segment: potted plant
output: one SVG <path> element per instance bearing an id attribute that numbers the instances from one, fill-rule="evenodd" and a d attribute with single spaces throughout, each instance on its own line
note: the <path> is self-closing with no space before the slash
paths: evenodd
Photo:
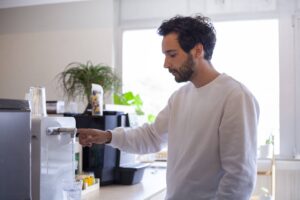
<path id="1" fill-rule="evenodd" d="M 268 139 L 265 142 L 265 144 L 260 146 L 260 158 L 272 158 L 273 154 L 274 136 L 272 135 L 270 135 Z"/>
<path id="2" fill-rule="evenodd" d="M 139 94 L 134 95 L 133 92 L 129 91 L 130 92 L 122 93 L 114 93 L 114 104 L 118 105 L 133 106 L 135 107 L 135 111 L 137 115 L 143 115 L 145 114 L 143 110 L 142 109 L 143 102 Z"/>
<path id="3" fill-rule="evenodd" d="M 121 84 L 121 80 L 120 79 L 110 66 L 102 64 L 98 64 L 94 65 L 91 61 L 86 62 L 88 63 L 73 62 L 67 65 L 64 71 L 58 74 L 64 93 L 69 99 L 74 99 L 75 97 L 79 97 L 87 100 L 88 104 L 85 113 L 91 104 L 90 100 L 92 83 L 98 84 L 102 86 L 105 95 L 106 94 L 111 92 L 114 90 L 118 90 Z"/>
<path id="4" fill-rule="evenodd" d="M 260 200 L 272 200 L 272 196 L 267 188 L 263 187 L 262 186 L 261 191 L 264 193 L 260 196 Z"/>
<path id="5" fill-rule="evenodd" d="M 135 112 L 138 118 L 139 116 L 140 118 L 140 124 L 142 121 L 146 121 L 150 123 L 151 123 L 155 121 L 155 116 L 152 114 L 148 114 L 147 117 L 145 113 L 143 110 L 143 101 L 141 98 L 139 94 L 134 94 L 133 92 L 129 91 L 128 92 L 122 93 L 114 93 L 114 104 L 118 105 L 131 106 L 135 107 Z"/>

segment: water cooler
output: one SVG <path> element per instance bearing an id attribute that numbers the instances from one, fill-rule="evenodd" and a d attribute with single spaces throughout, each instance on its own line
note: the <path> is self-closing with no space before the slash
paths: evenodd
<path id="1" fill-rule="evenodd" d="M 32 200 L 59 200 L 63 199 L 62 188 L 62 180 L 69 180 L 74 177 L 75 172 L 74 161 L 74 146 L 76 131 L 75 119 L 71 117 L 33 117 L 32 120 L 32 192 Z"/>

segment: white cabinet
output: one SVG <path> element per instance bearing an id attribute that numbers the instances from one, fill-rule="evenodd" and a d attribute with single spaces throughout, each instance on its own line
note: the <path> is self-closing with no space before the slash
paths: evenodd
<path id="1" fill-rule="evenodd" d="M 241 13 L 257 12 L 262 11 L 275 11 L 276 9 L 276 0 L 206 0 L 206 10 L 208 14 L 212 14 Z"/>

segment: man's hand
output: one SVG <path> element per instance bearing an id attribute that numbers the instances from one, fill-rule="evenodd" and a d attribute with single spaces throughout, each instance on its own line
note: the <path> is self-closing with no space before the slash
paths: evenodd
<path id="1" fill-rule="evenodd" d="M 79 134 L 79 142 L 82 146 L 86 146 L 91 147 L 93 143 L 98 144 L 102 144 L 110 142 L 112 137 L 111 132 L 107 131 L 103 131 L 98 129 L 78 128 L 77 130 Z"/>

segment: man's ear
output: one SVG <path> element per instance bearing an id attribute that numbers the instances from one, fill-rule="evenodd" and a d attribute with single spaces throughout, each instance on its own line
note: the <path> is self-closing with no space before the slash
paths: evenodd
<path id="1" fill-rule="evenodd" d="M 195 45 L 193 49 L 193 53 L 195 58 L 199 58 L 200 57 L 204 58 L 204 55 L 205 53 L 203 45 L 200 43 L 199 43 Z"/>

